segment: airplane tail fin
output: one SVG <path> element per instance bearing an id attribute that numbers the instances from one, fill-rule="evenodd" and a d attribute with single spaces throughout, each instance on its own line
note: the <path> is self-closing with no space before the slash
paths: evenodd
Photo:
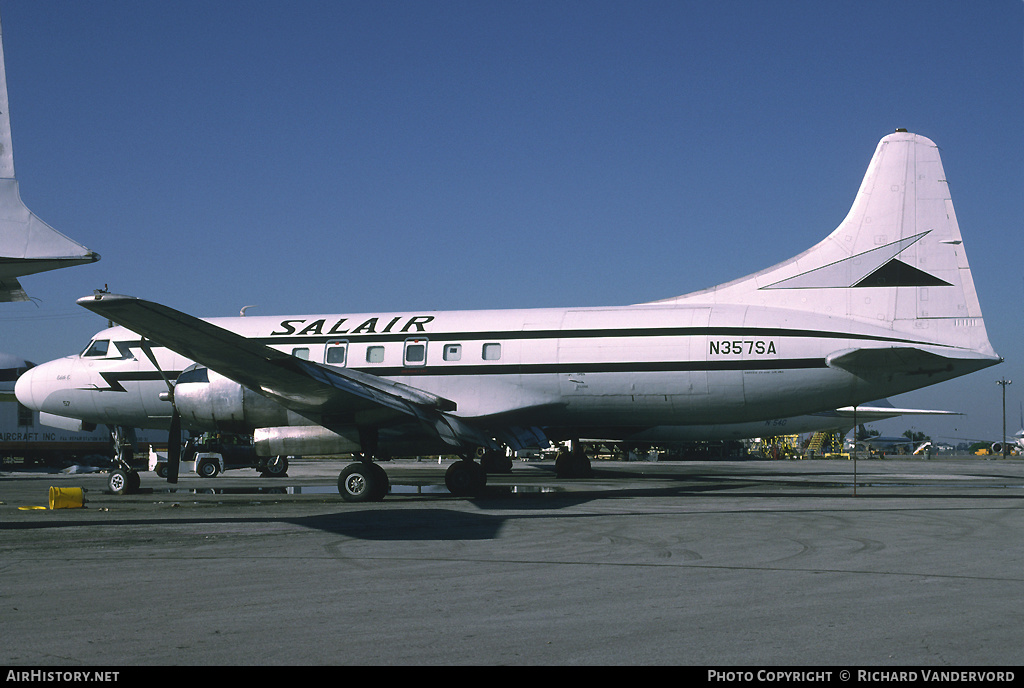
<path id="1" fill-rule="evenodd" d="M 900 130 L 881 139 L 849 213 L 836 230 L 818 244 L 799 255 L 761 272 L 700 292 L 660 302 L 684 304 L 729 303 L 806 311 L 857 321 L 936 344 L 965 357 L 998 358 L 990 345 L 937 145 L 925 137 Z"/>
<path id="2" fill-rule="evenodd" d="M 21 276 L 73 265 L 92 263 L 99 259 L 99 255 L 65 236 L 45 223 L 27 208 L 21 199 L 14 169 L 11 127 L 5 67 L 3 58 L 2 39 L 0 34 L 0 302 L 29 300 L 17 279 Z"/>

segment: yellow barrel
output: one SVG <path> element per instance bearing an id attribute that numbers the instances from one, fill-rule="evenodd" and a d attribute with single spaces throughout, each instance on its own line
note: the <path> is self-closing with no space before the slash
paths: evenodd
<path id="1" fill-rule="evenodd" d="M 83 489 L 79 487 L 71 488 L 49 487 L 49 509 L 72 508 L 80 508 L 84 506 Z"/>

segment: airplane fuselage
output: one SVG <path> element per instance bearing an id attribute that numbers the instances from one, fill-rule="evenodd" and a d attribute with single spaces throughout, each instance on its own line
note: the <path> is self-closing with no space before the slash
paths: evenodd
<path id="1" fill-rule="evenodd" d="M 458 403 L 453 415 L 485 428 L 491 423 L 544 427 L 551 439 L 585 436 L 590 438 L 664 440 L 714 436 L 737 437 L 770 420 L 858 404 L 963 374 L 963 369 L 936 370 L 866 379 L 829 365 L 829 355 L 853 348 L 914 346 L 948 352 L 951 347 L 846 319 L 754 306 L 688 306 L 651 304 L 627 307 L 222 318 L 208 321 L 291 355 L 333 367 L 353 369 L 402 383 Z M 19 398 L 30 398 L 34 407 L 48 413 L 78 418 L 88 423 L 129 425 L 142 428 L 165 427 L 174 409 L 161 395 L 167 391 L 166 375 L 172 382 L 192 361 L 154 344 L 151 349 L 162 369 L 158 371 L 144 352 L 141 336 L 117 326 L 97 334 L 85 352 L 37 367 L 19 386 Z"/>

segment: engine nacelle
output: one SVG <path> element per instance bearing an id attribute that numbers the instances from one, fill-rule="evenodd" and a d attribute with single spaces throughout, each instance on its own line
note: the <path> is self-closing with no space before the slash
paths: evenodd
<path id="1" fill-rule="evenodd" d="M 257 456 L 297 455 L 306 456 L 331 456 L 360 453 L 364 450 L 360 445 L 359 432 L 356 427 L 340 428 L 337 432 L 318 425 L 301 425 L 294 424 L 290 426 L 262 427 L 255 430 L 254 437 Z M 380 429 L 375 458 L 386 459 L 401 456 L 431 455 L 451 452 L 451 447 L 443 442 L 436 434 L 425 431 L 417 422 L 404 425 Z"/>
<path id="2" fill-rule="evenodd" d="M 362 452 L 358 439 L 358 432 L 353 428 L 354 437 L 349 438 L 320 426 L 310 426 L 275 427 L 265 427 L 255 430 L 254 441 L 257 456 L 297 455 L 306 456 L 322 456 Z"/>
<path id="3" fill-rule="evenodd" d="M 288 425 L 303 420 L 279 404 L 205 367 L 196 365 L 188 368 L 180 374 L 174 388 L 174 403 L 186 428 L 201 430 L 217 430 L 242 434 L 251 434 L 256 427 Z"/>

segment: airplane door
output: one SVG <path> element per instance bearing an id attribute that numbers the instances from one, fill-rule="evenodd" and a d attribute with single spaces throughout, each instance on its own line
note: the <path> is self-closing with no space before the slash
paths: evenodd
<path id="1" fill-rule="evenodd" d="M 594 311 L 567 311 L 563 317 L 560 336 L 556 343 L 557 349 L 555 353 L 558 364 L 558 380 L 560 396 L 564 399 L 569 399 L 571 404 L 573 398 L 583 398 L 587 396 L 595 360 L 601 355 L 598 349 L 603 347 L 593 338 L 580 336 L 588 330 L 593 330 L 598 316 Z"/>
<path id="2" fill-rule="evenodd" d="M 534 313 L 532 321 L 523 323 L 521 329 L 523 333 L 519 353 L 520 374 L 518 384 L 529 398 L 557 398 L 559 394 L 559 383 L 557 379 L 561 374 L 551 375 L 547 367 L 558 360 L 558 340 L 557 333 L 561 325 L 561 314 L 553 315 L 548 321 Z"/>

